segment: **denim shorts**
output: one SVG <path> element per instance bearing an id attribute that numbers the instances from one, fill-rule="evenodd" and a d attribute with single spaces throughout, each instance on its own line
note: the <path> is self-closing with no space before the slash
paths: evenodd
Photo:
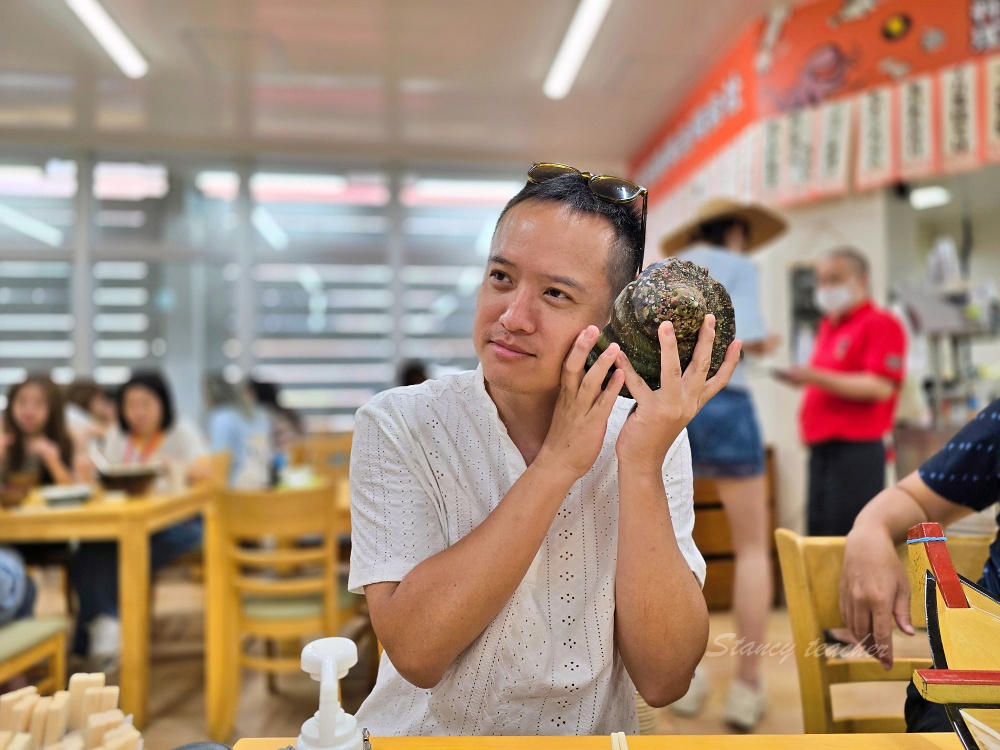
<path id="1" fill-rule="evenodd" d="M 764 473 L 764 452 L 760 430 L 751 397 L 746 390 L 726 387 L 706 404 L 687 427 L 691 447 L 694 476 L 700 478 L 745 478 L 758 476 Z"/>

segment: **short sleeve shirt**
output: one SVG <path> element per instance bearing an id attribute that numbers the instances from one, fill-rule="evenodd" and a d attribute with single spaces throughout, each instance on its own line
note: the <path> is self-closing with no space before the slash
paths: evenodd
<path id="1" fill-rule="evenodd" d="M 906 349 L 906 337 L 902 324 L 892 315 L 868 301 L 837 322 L 825 317 L 818 331 L 810 366 L 834 372 L 878 375 L 899 384 L 903 381 Z M 809 445 L 829 441 L 876 441 L 882 439 L 892 426 L 898 396 L 897 392 L 884 401 L 861 401 L 846 399 L 814 386 L 806 386 L 799 415 L 803 441 Z"/>
<path id="2" fill-rule="evenodd" d="M 208 448 L 204 437 L 197 427 L 185 420 L 179 418 L 167 432 L 156 450 L 150 455 L 141 458 L 128 450 L 128 436 L 118 430 L 114 430 L 109 436 L 103 453 L 110 463 L 134 463 L 153 462 L 165 459 L 178 462 L 187 468 L 195 459 L 208 454 Z M 161 492 L 168 491 L 170 487 L 170 477 L 165 474 L 159 477 L 154 487 L 154 491 Z"/>
<path id="3" fill-rule="evenodd" d="M 1000 501 L 1000 399 L 990 404 L 956 434 L 949 443 L 920 467 L 919 476 L 929 488 L 948 501 L 979 511 Z M 981 584 L 995 596 L 1000 597 L 1000 539 L 994 539 L 990 549 L 990 556 L 986 563 Z"/>
<path id="4" fill-rule="evenodd" d="M 620 398 L 611 414 L 603 448 L 593 468 L 572 486 L 527 574 L 501 612 L 451 666 L 434 689 L 419 689 L 405 680 L 383 654 L 375 689 L 355 716 L 376 735 L 585 735 L 637 730 L 635 690 L 615 645 L 614 627 L 618 505 L 616 439 L 634 401 Z M 485 390 L 482 368 L 379 394 L 356 414 L 351 464 L 352 555 L 348 588 L 358 594 L 370 583 L 401 580 L 416 565 L 459 541 L 486 519 L 527 467 Z M 685 432 L 671 448 L 664 463 L 663 476 L 677 543 L 692 570 L 703 583 L 706 566 L 691 537 L 694 523 L 690 450 Z"/>

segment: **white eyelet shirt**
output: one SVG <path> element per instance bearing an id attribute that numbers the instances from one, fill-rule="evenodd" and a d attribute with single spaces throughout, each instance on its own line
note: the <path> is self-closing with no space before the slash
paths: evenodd
<path id="1" fill-rule="evenodd" d="M 405 680 L 383 654 L 376 686 L 357 714 L 358 722 L 375 736 L 430 735 L 583 735 L 638 731 L 634 688 L 615 645 L 614 628 L 618 514 L 616 439 L 634 401 L 619 398 L 611 415 L 602 451 L 593 468 L 572 486 L 526 576 L 497 617 L 454 662 L 434 689 L 420 689 Z M 371 583 L 399 581 L 420 562 L 448 548 L 484 521 L 527 467 L 486 390 L 482 368 L 379 394 L 357 412 L 351 462 L 352 555 L 348 588 L 356 594 Z M 700 582 L 704 582 L 705 564 L 692 539 L 694 519 L 690 452 L 686 432 L 675 441 L 664 462 L 663 478 L 679 549 Z"/>

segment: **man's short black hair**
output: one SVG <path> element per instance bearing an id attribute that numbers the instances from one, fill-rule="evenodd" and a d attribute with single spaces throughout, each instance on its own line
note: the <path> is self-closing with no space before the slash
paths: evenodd
<path id="1" fill-rule="evenodd" d="M 116 395 L 117 408 L 119 424 L 124 434 L 128 435 L 131 431 L 125 420 L 124 411 L 124 402 L 127 391 L 134 387 L 142 387 L 154 393 L 160 402 L 162 410 L 162 417 L 160 427 L 160 431 L 168 431 L 172 426 L 175 420 L 173 401 L 169 388 L 164 378 L 159 372 L 153 371 L 140 372 L 134 372 L 129 381 L 119 388 Z"/>
<path id="2" fill-rule="evenodd" d="M 575 174 L 568 174 L 552 178 L 536 184 L 530 182 L 506 204 L 497 222 L 497 230 L 505 216 L 513 207 L 528 201 L 552 202 L 565 204 L 570 210 L 583 214 L 593 214 L 605 217 L 612 226 L 615 236 L 609 255 L 608 275 L 614 299 L 623 288 L 635 278 L 637 271 L 641 266 L 644 245 L 643 228 L 640 214 L 641 198 L 626 204 L 617 204 L 601 199 L 591 191 L 585 178 Z"/>

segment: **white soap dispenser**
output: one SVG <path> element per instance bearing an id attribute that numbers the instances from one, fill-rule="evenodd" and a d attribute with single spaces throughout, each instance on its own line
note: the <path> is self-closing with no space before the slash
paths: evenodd
<path id="1" fill-rule="evenodd" d="M 303 724 L 296 742 L 297 750 L 363 750 L 363 739 L 354 716 L 346 713 L 339 702 L 339 682 L 358 661 L 357 646 L 351 639 L 337 637 L 328 637 L 311 642 L 303 649 L 301 657 L 301 668 L 315 680 L 320 682 L 320 694 L 319 711 Z"/>

